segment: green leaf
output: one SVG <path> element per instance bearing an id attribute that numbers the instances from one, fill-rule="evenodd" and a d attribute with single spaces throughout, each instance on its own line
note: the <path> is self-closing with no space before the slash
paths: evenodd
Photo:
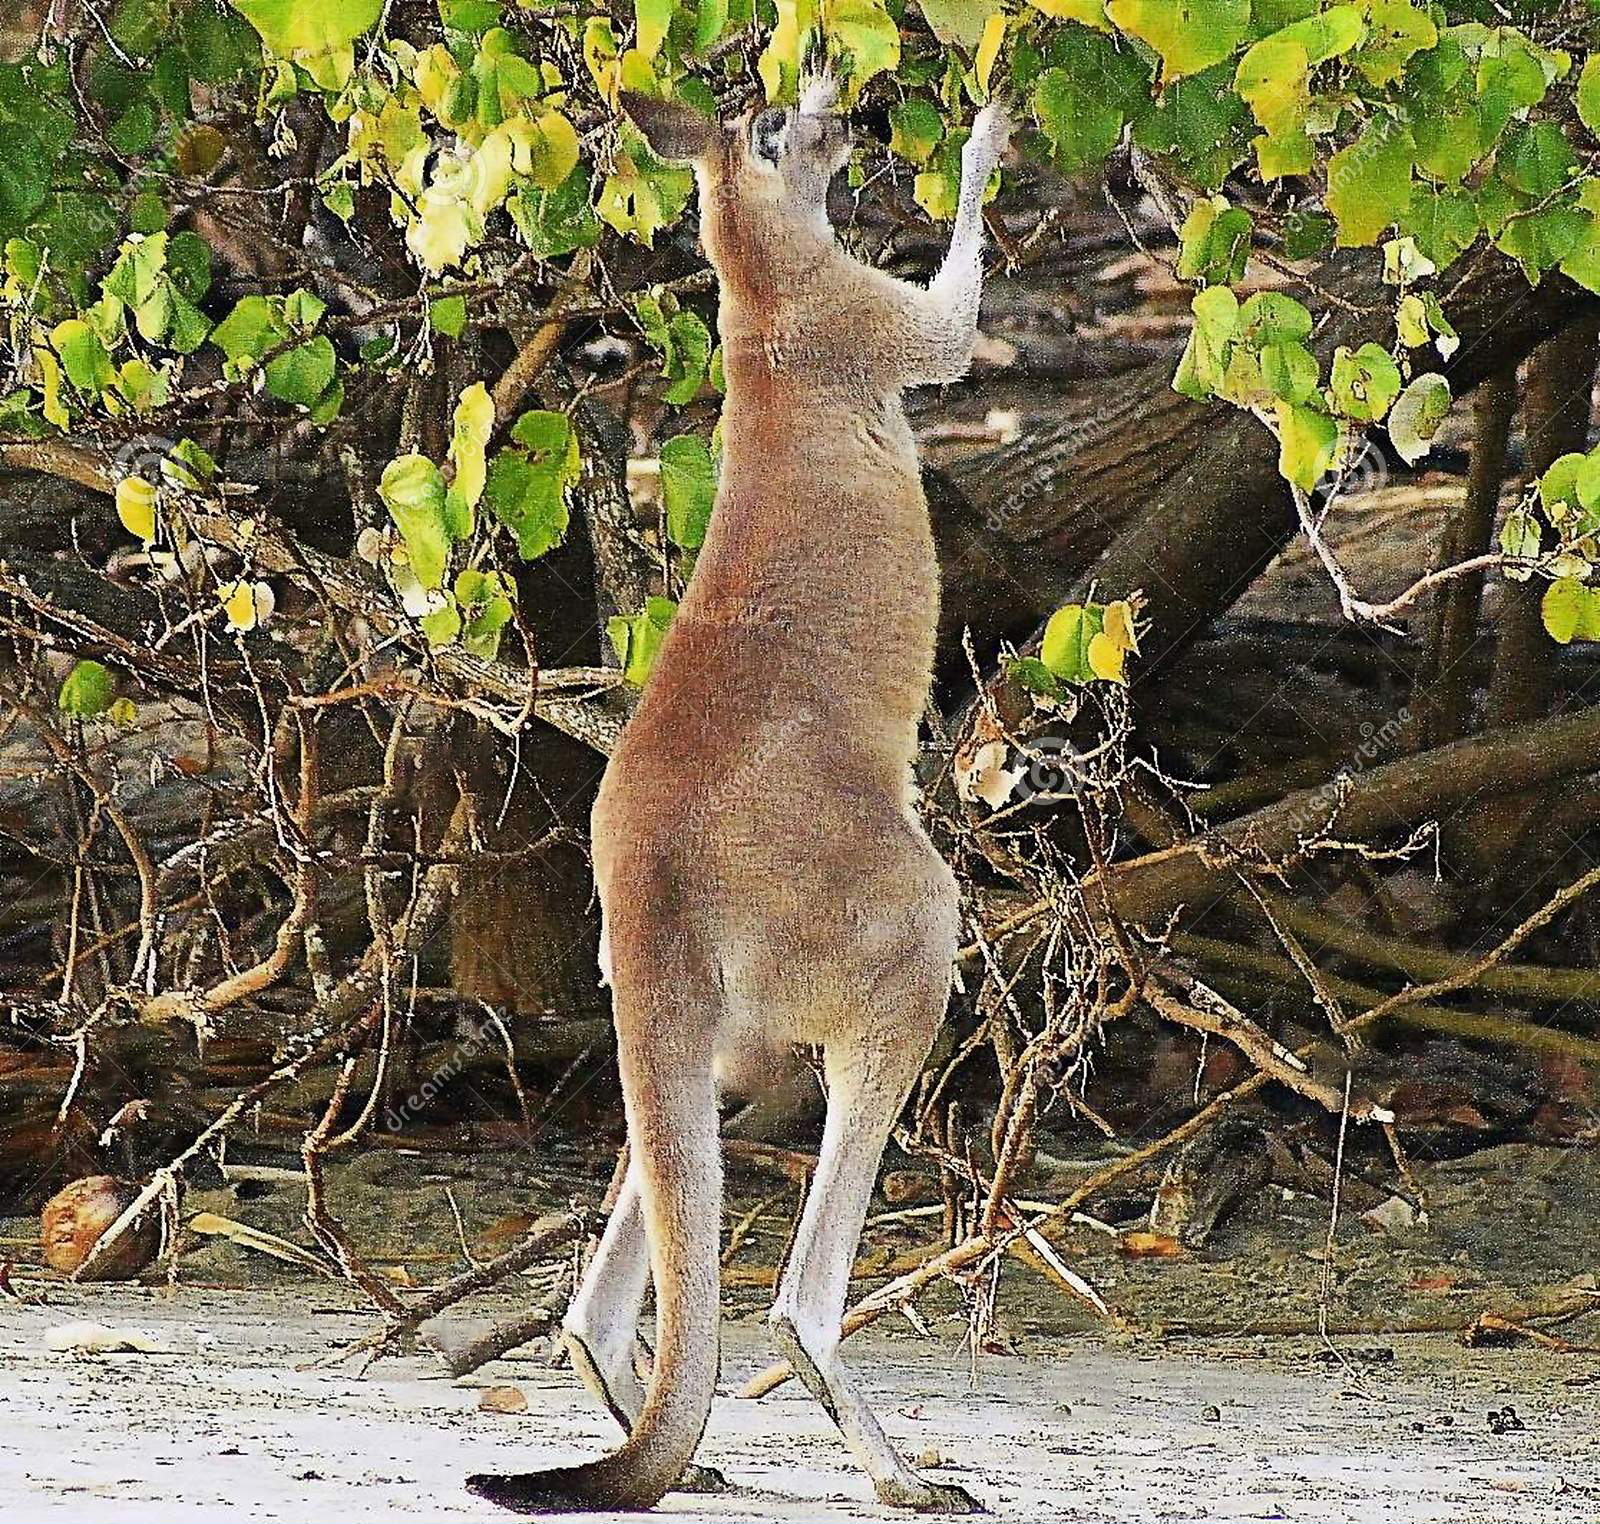
<path id="1" fill-rule="evenodd" d="M 143 191 L 136 196 L 129 210 L 129 224 L 131 231 L 142 234 L 155 234 L 164 230 L 168 221 L 168 209 L 161 197 L 152 191 Z"/>
<path id="2" fill-rule="evenodd" d="M 1213 395 L 1222 385 L 1240 314 L 1237 298 L 1228 286 L 1212 286 L 1198 293 L 1190 304 L 1196 319 L 1172 384 L 1177 392 L 1199 399 Z"/>
<path id="3" fill-rule="evenodd" d="M 1408 120 L 1413 136 L 1417 166 L 1430 177 L 1451 184 L 1459 183 L 1493 142 L 1501 122 L 1488 132 L 1481 105 L 1475 96 L 1463 90 L 1449 92 L 1423 89 L 1419 83 L 1408 105 Z"/>
<path id="4" fill-rule="evenodd" d="M 161 472 L 164 479 L 182 489 L 197 491 L 216 477 L 216 463 L 208 453 L 191 439 L 184 438 L 171 448 L 161 463 Z"/>
<path id="5" fill-rule="evenodd" d="M 176 289 L 191 302 L 200 302 L 209 292 L 212 276 L 212 250 L 204 239 L 189 231 L 180 231 L 170 236 L 166 252 L 166 267 Z"/>
<path id="6" fill-rule="evenodd" d="M 15 123 L 6 125 L 6 152 L 0 156 L 0 237 L 15 234 L 26 228 L 48 198 L 50 184 L 50 160 L 39 141 L 29 130 Z"/>
<path id="7" fill-rule="evenodd" d="M 675 405 L 681 405 L 693 400 L 704 382 L 711 349 L 711 337 L 705 325 L 697 315 L 687 310 L 681 310 L 672 316 L 667 326 L 667 342 L 663 375 L 668 384 L 663 394 L 664 400 Z"/>
<path id="8" fill-rule="evenodd" d="M 522 559 L 535 559 L 561 542 L 569 522 L 568 492 L 581 470 L 577 440 L 569 419 L 559 412 L 536 410 L 522 414 L 511 432 L 514 443 L 498 452 L 490 464 L 482 498 L 492 514 L 516 536 Z"/>
<path id="9" fill-rule="evenodd" d="M 1409 464 L 1414 464 L 1428 453 L 1433 439 L 1449 411 L 1451 398 L 1449 386 L 1444 377 L 1435 373 L 1425 373 L 1412 380 L 1393 403 L 1388 419 L 1388 434 L 1397 452 Z"/>
<path id="10" fill-rule="evenodd" d="M 902 158 L 917 165 L 926 164 L 943 135 L 944 126 L 937 107 L 925 97 L 914 96 L 890 108 L 889 116 L 891 131 L 890 150 Z"/>
<path id="11" fill-rule="evenodd" d="M 1309 310 L 1299 301 L 1280 292 L 1264 291 L 1250 296 L 1238 311 L 1237 329 L 1239 340 L 1255 349 L 1265 345 L 1306 341 L 1312 332 L 1313 321 Z"/>
<path id="12" fill-rule="evenodd" d="M 1391 117 L 1370 123 L 1353 144 L 1333 155 L 1328 164 L 1326 203 L 1337 222 L 1337 242 L 1342 248 L 1375 244 L 1381 234 L 1409 211 L 1412 195 L 1413 143 L 1409 131 Z"/>
<path id="13" fill-rule="evenodd" d="M 318 336 L 309 342 L 295 347 L 269 361 L 265 368 L 265 382 L 268 392 L 277 399 L 310 408 L 332 384 L 336 370 L 336 356 L 331 341 L 325 336 Z"/>
<path id="14" fill-rule="evenodd" d="M 430 304 L 429 317 L 435 330 L 447 337 L 457 338 L 463 330 L 466 320 L 466 306 L 464 298 L 457 296 L 439 298 Z"/>
<path id="15" fill-rule="evenodd" d="M 1280 399 L 1273 404 L 1279 427 L 1279 473 L 1308 494 L 1329 469 L 1338 437 L 1338 426 L 1332 418 L 1310 406 Z"/>
<path id="16" fill-rule="evenodd" d="M 454 643 L 462 628 L 461 613 L 454 601 L 446 601 L 441 606 L 422 616 L 418 623 L 431 648 L 440 648 Z"/>
<path id="17" fill-rule="evenodd" d="M 454 584 L 454 595 L 466 621 L 462 641 L 466 649 L 483 659 L 492 660 L 497 657 L 502 631 L 514 616 L 515 588 L 510 579 L 498 571 L 482 571 L 468 568 L 458 574 Z"/>
<path id="18" fill-rule="evenodd" d="M 412 454 L 392 460 L 381 475 L 378 491 L 405 540 L 412 569 L 423 588 L 439 588 L 448 562 L 451 542 L 445 522 L 445 483 L 437 465 L 422 455 Z"/>
<path id="19" fill-rule="evenodd" d="M 900 36 L 897 24 L 880 0 L 830 0 L 821 10 L 824 35 L 847 57 L 845 70 L 854 91 L 877 73 L 895 70 L 900 58 Z"/>
<path id="20" fill-rule="evenodd" d="M 657 654 L 678 606 L 671 600 L 657 596 L 648 597 L 644 610 L 631 616 L 616 616 L 608 621 L 607 633 L 621 660 L 625 681 L 641 688 L 647 680 Z"/>
<path id="21" fill-rule="evenodd" d="M 1283 252 L 1288 259 L 1297 260 L 1317 257 L 1332 248 L 1334 240 L 1334 226 L 1331 219 L 1320 213 L 1304 210 L 1292 212 L 1283 220 Z"/>
<path id="22" fill-rule="evenodd" d="M 1556 580 L 1548 586 L 1541 601 L 1541 617 L 1546 631 L 1555 642 L 1564 646 L 1573 640 L 1594 641 L 1600 638 L 1600 591 L 1587 586 L 1577 577 L 1568 576 Z"/>
<path id="23" fill-rule="evenodd" d="M 918 0 L 919 7 L 936 39 L 947 47 L 958 46 L 969 53 L 975 50 L 982 36 L 985 20 L 994 7 L 988 0 Z"/>
<path id="24" fill-rule="evenodd" d="M 1127 44 L 1119 46 L 1114 39 L 1078 26 L 1066 26 L 1052 43 L 1047 66 L 1035 80 L 1032 101 L 1034 114 L 1051 144 L 1058 168 L 1068 176 L 1099 167 L 1120 138 L 1125 121 L 1135 111 L 1143 108 L 1148 98 L 1145 70 Z"/>
<path id="25" fill-rule="evenodd" d="M 1247 33 L 1250 17 L 1250 0 L 1107 0 L 1106 13 L 1120 29 L 1148 44 L 1161 57 L 1163 82 L 1194 74 L 1230 56 Z"/>
<path id="26" fill-rule="evenodd" d="M 1359 422 L 1375 422 L 1383 417 L 1401 390 L 1401 375 L 1391 356 L 1377 343 L 1367 342 L 1354 352 L 1341 345 L 1335 351 L 1331 374 L 1332 404 L 1340 414 Z"/>
<path id="27" fill-rule="evenodd" d="M 720 39 L 727 26 L 730 13 L 729 0 L 696 0 L 692 40 L 690 46 L 692 53 L 703 55 Z"/>
<path id="28" fill-rule="evenodd" d="M 635 45 L 646 58 L 654 58 L 666 40 L 674 9 L 674 0 L 633 0 L 636 25 Z"/>
<path id="29" fill-rule="evenodd" d="M 1369 38 L 1352 58 L 1356 67 L 1373 87 L 1381 87 L 1400 79 L 1408 61 L 1417 53 L 1434 47 L 1438 39 L 1437 27 L 1429 15 L 1404 0 L 1374 0 L 1368 10 Z"/>
<path id="30" fill-rule="evenodd" d="M 1521 262 L 1530 281 L 1536 281 L 1544 271 L 1561 263 L 1582 250 L 1593 228 L 1590 215 L 1564 197 L 1566 204 L 1558 203 L 1537 211 L 1520 212 L 1508 218 L 1495 242 L 1498 249 Z"/>
<path id="31" fill-rule="evenodd" d="M 111 673 L 100 661 L 86 658 L 77 662 L 64 680 L 59 692 L 57 706 L 60 711 L 81 718 L 93 717 L 105 713 L 114 702 L 114 685 Z"/>
<path id="32" fill-rule="evenodd" d="M 601 224 L 590 201 L 590 183 L 587 169 L 580 165 L 560 186 L 552 190 L 543 190 L 530 186 L 521 187 L 506 205 L 519 233 L 535 254 L 542 258 L 552 259 L 581 248 L 593 246 L 600 238 Z"/>
<path id="33" fill-rule="evenodd" d="M 1273 35 L 1294 40 L 1306 49 L 1309 64 L 1314 66 L 1348 52 L 1367 36 L 1367 27 L 1362 14 L 1362 7 L 1350 4 L 1335 4 L 1318 13 L 1307 15 L 1281 28 Z M 1252 12 L 1253 21 L 1259 25 L 1265 21 L 1264 8 L 1258 1 Z"/>
<path id="34" fill-rule="evenodd" d="M 1248 104 L 1258 123 L 1269 136 L 1303 135 L 1310 98 L 1308 79 L 1309 57 L 1305 44 L 1283 31 L 1254 44 L 1241 58 L 1235 75 L 1235 87 Z"/>
<path id="35" fill-rule="evenodd" d="M 1154 103 L 1147 99 L 1129 110 L 1135 142 L 1147 151 L 1171 156 L 1180 172 L 1208 191 L 1220 187 L 1231 170 L 1247 155 L 1249 113 L 1242 99 L 1231 87 L 1234 66 L 1225 59 L 1206 71 L 1178 80 L 1164 87 Z"/>
<path id="36" fill-rule="evenodd" d="M 154 106 L 146 97 L 134 100 L 109 128 L 106 135 L 110 146 L 123 156 L 134 158 L 144 155 L 153 144 L 158 124 L 158 117 Z"/>
<path id="37" fill-rule="evenodd" d="M 1230 284 L 1243 278 L 1251 245 L 1252 219 L 1247 211 L 1231 206 L 1221 195 L 1195 202 L 1180 230 L 1180 248 L 1176 271 L 1180 279 L 1201 281 L 1206 284 Z"/>
<path id="38" fill-rule="evenodd" d="M 1496 166 L 1501 176 L 1516 189 L 1531 197 L 1544 197 L 1557 190 L 1571 177 L 1576 166 L 1576 157 L 1560 126 L 1552 122 L 1537 122 L 1520 126 L 1509 134 L 1496 154 Z"/>
<path id="39" fill-rule="evenodd" d="M 442 23 L 446 28 L 478 35 L 498 26 L 501 20 L 501 8 L 498 0 L 439 0 L 439 9 Z"/>
<path id="40" fill-rule="evenodd" d="M 104 291 L 116 297 L 130 308 L 139 309 L 151 301 L 161 290 L 167 262 L 168 236 L 162 232 L 151 236 L 131 238 L 125 242 L 103 285 Z"/>
<path id="41" fill-rule="evenodd" d="M 51 335 L 51 342 L 68 380 L 82 391 L 97 394 L 112 384 L 116 374 L 109 355 L 100 337 L 88 323 L 80 319 L 69 319 L 56 326 Z"/>
<path id="42" fill-rule="evenodd" d="M 1509 557 L 1530 559 L 1539 555 L 1542 543 L 1542 534 L 1539 522 L 1532 514 L 1522 509 L 1514 509 L 1505 515 L 1499 539 L 1500 547 L 1503 554 Z M 1524 580 L 1530 573 L 1529 569 L 1506 568 L 1506 576 Z"/>
<path id="43" fill-rule="evenodd" d="M 1398 224 L 1404 232 L 1413 237 L 1419 250 L 1441 270 L 1448 268 L 1475 242 L 1479 232 L 1478 210 L 1472 195 L 1458 191 L 1438 191 L 1418 185 L 1409 208 Z"/>
<path id="44" fill-rule="evenodd" d="M 352 42 L 375 25 L 384 9 L 384 0 L 230 0 L 275 54 L 285 56 L 297 53 L 328 54 Z"/>
<path id="45" fill-rule="evenodd" d="M 1590 464 L 1588 455 L 1570 451 L 1557 458 L 1540 477 L 1538 487 L 1541 504 L 1547 514 L 1553 519 L 1578 506 L 1590 507 L 1596 505 L 1583 503 L 1579 489 L 1580 477 L 1594 474 L 1585 470 Z"/>
<path id="46" fill-rule="evenodd" d="M 1320 368 L 1314 355 L 1299 342 L 1287 341 L 1264 345 L 1260 353 L 1260 363 L 1263 382 L 1273 396 L 1295 403 L 1304 402 L 1316 391 L 1320 376 Z"/>
<path id="47" fill-rule="evenodd" d="M 697 551 L 703 544 L 716 493 L 717 475 L 711 455 L 704 442 L 696 435 L 679 435 L 662 444 L 660 455 L 661 487 L 669 537 L 684 550 Z"/>
<path id="48" fill-rule="evenodd" d="M 655 232 L 675 222 L 685 209 L 694 185 L 692 170 L 657 161 L 635 129 L 625 128 L 622 134 L 622 144 L 594 207 L 599 218 L 619 233 L 636 235 L 647 247 L 652 245 Z"/>
<path id="49" fill-rule="evenodd" d="M 211 85 L 226 84 L 260 62 L 260 48 L 256 36 L 241 18 L 208 4 L 190 4 L 179 22 L 180 37 L 189 69 L 194 78 Z"/>
<path id="50" fill-rule="evenodd" d="M 1057 610 L 1047 622 L 1041 641 L 1040 659 L 1051 676 L 1070 683 L 1087 683 L 1097 675 L 1091 652 L 1095 639 L 1104 633 L 1104 607 L 1099 605 L 1069 604 Z"/>
<path id="51" fill-rule="evenodd" d="M 1576 88 L 1576 105 L 1580 119 L 1591 134 L 1600 137 L 1600 54 L 1591 54 L 1586 60 Z"/>
<path id="52" fill-rule="evenodd" d="M 247 295 L 239 300 L 228 316 L 211 331 L 211 339 L 223 352 L 229 362 L 237 366 L 242 362 L 256 360 L 288 338 L 290 333 L 275 304 L 268 298 L 257 295 Z"/>
<path id="53" fill-rule="evenodd" d="M 211 331 L 210 321 L 199 308 L 178 290 L 174 281 L 170 286 L 170 312 L 165 341 L 168 347 L 180 354 L 190 354 L 199 348 Z"/>

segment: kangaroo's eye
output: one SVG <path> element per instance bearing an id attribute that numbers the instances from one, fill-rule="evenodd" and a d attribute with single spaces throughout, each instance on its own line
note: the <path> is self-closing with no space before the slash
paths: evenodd
<path id="1" fill-rule="evenodd" d="M 752 123 L 751 137 L 753 152 L 776 166 L 783 153 L 788 129 L 788 112 L 781 108 L 768 108 L 759 113 Z"/>

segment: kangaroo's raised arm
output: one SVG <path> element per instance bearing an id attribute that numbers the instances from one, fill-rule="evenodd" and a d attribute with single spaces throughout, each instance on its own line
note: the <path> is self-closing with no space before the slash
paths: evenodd
<path id="1" fill-rule="evenodd" d="M 980 112 L 962 152 L 962 175 L 951 241 L 944 260 L 926 289 L 897 281 L 901 294 L 899 343 L 904 367 L 903 385 L 953 382 L 963 377 L 969 368 L 976 336 L 982 286 L 983 202 L 988 183 L 1007 145 L 1010 125 L 1002 108 L 991 104 Z"/>
<path id="2" fill-rule="evenodd" d="M 976 1507 L 961 1487 L 920 1477 L 899 1455 L 838 1354 L 851 1266 L 884 1147 L 942 1021 L 960 925 L 957 882 L 920 825 L 911 771 L 934 658 L 939 576 L 912 432 L 899 400 L 902 387 L 960 377 L 971 359 L 980 296 L 983 193 L 1008 137 L 1002 112 L 983 111 L 964 150 L 959 210 L 947 259 L 925 289 L 858 262 L 842 248 L 825 216 L 828 183 L 849 157 L 849 132 L 826 82 L 813 83 L 795 107 L 768 107 L 720 124 L 677 102 L 625 94 L 623 103 L 657 155 L 695 166 L 702 240 L 718 276 L 726 380 L 721 477 L 706 540 L 636 711 L 608 765 L 592 814 L 592 855 L 603 916 L 630 1146 L 629 1170 L 610 1222 L 563 1322 L 575 1370 L 629 1433 L 620 1450 L 588 1464 L 470 1481 L 479 1494 L 522 1512 L 647 1507 L 688 1479 L 716 1386 L 721 1182 L 717 1126 L 718 1088 L 737 1089 L 798 1046 L 821 1050 L 828 1112 L 816 1168 L 770 1316 L 773 1338 L 832 1417 L 884 1502 L 930 1511 Z M 642 1349 L 636 1327 L 648 1282 L 656 1287 L 655 1354 Z"/>

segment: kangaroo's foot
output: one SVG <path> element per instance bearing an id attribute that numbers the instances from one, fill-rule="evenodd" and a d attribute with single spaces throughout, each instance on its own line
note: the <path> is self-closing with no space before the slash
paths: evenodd
<path id="1" fill-rule="evenodd" d="M 794 1316 L 784 1309 L 775 1308 L 768 1321 L 774 1340 L 804 1384 L 818 1398 L 870 1475 L 878 1499 L 886 1505 L 929 1513 L 969 1514 L 986 1512 L 984 1506 L 960 1485 L 934 1482 L 919 1475 L 901 1457 L 859 1395 L 849 1375 L 837 1359 L 837 1339 L 818 1340 L 814 1333 L 809 1340 Z"/>
<path id="2" fill-rule="evenodd" d="M 929 1513 L 970 1514 L 987 1512 L 983 1504 L 959 1484 L 934 1482 L 912 1474 L 908 1477 L 894 1477 L 875 1483 L 875 1493 L 885 1505 Z"/>
<path id="3" fill-rule="evenodd" d="M 474 1474 L 467 1478 L 466 1487 L 469 1492 L 510 1511 L 525 1515 L 566 1514 L 594 1511 L 596 1505 L 594 1501 L 563 1490 L 549 1473 L 534 1472 L 518 1474 Z"/>
<path id="4" fill-rule="evenodd" d="M 723 1493 L 731 1490 L 731 1486 L 726 1477 L 718 1468 L 691 1463 L 686 1468 L 673 1490 L 684 1493 L 705 1495 Z"/>
<path id="5" fill-rule="evenodd" d="M 569 1327 L 564 1333 L 564 1340 L 574 1366 L 586 1386 L 604 1402 L 625 1432 L 630 1432 L 643 1404 L 644 1386 L 649 1380 L 653 1354 L 644 1338 L 635 1336 L 627 1353 L 618 1340 L 611 1340 L 602 1362 L 601 1345 L 591 1348 L 586 1335 Z M 731 1490 L 726 1477 L 717 1468 L 689 1463 L 673 1490 L 686 1493 L 710 1495 Z"/>

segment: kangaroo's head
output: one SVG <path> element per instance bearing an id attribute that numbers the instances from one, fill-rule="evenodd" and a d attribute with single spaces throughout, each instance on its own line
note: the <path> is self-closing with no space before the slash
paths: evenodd
<path id="1" fill-rule="evenodd" d="M 823 75 L 805 83 L 797 106 L 756 108 L 722 124 L 686 104 L 623 91 L 623 106 L 658 158 L 694 166 L 701 194 L 701 232 L 706 251 L 724 284 L 756 289 L 783 278 L 786 266 L 820 238 L 832 240 L 825 211 L 829 182 L 850 156 L 850 133 L 831 80 Z"/>

